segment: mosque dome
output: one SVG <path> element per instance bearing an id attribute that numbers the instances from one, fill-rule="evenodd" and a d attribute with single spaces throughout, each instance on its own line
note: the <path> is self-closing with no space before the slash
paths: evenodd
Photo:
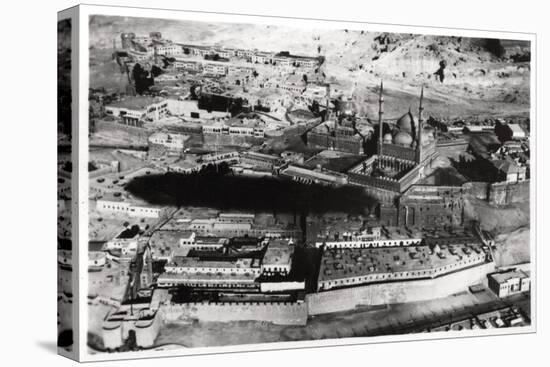
<path id="1" fill-rule="evenodd" d="M 394 144 L 405 146 L 409 146 L 412 144 L 413 140 L 410 134 L 404 131 L 400 131 L 395 135 L 394 140 Z"/>
<path id="2" fill-rule="evenodd" d="M 383 137 L 383 142 L 389 144 L 393 143 L 392 142 L 392 135 L 390 133 L 386 133 Z"/>
<path id="3" fill-rule="evenodd" d="M 410 111 L 408 111 L 408 112 L 398 119 L 396 124 L 400 131 L 408 132 L 409 134 L 413 134 L 414 124 L 415 124 L 414 119 Z"/>

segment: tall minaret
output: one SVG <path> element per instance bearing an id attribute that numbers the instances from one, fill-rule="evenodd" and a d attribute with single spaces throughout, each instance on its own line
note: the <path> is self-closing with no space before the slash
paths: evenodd
<path id="1" fill-rule="evenodd" d="M 384 100 L 383 95 L 383 81 L 381 81 L 379 95 L 379 150 L 378 154 L 380 158 L 381 157 L 383 152 L 382 153 L 383 143 L 383 126 L 382 117 L 384 112 L 383 111 L 383 104 Z"/>
<path id="2" fill-rule="evenodd" d="M 420 99 L 419 107 L 418 126 L 418 138 L 417 155 L 418 155 L 417 159 L 418 163 L 420 163 L 422 158 L 422 135 L 423 127 L 422 112 L 424 108 L 423 107 L 423 86 L 422 84 Z"/>

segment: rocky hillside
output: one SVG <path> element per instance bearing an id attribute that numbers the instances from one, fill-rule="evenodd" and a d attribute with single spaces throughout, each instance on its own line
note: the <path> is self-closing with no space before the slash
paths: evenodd
<path id="1" fill-rule="evenodd" d="M 383 78 L 387 93 L 386 116 L 391 118 L 407 111 L 409 107 L 417 108 L 420 85 L 426 85 L 426 113 L 443 117 L 465 117 L 473 115 L 526 115 L 529 109 L 530 51 L 528 42 L 509 40 L 480 39 L 412 34 L 381 33 L 350 30 L 291 28 L 267 25 L 189 22 L 137 18 L 96 16 L 90 20 L 91 32 L 90 45 L 99 48 L 111 48 L 113 38 L 120 42 L 120 32 L 133 32 L 140 36 L 158 30 L 167 38 L 177 42 L 220 45 L 227 47 L 256 49 L 270 51 L 287 51 L 298 54 L 325 56 L 326 61 L 321 71 L 330 82 L 337 82 L 335 90 L 342 91 L 354 90 L 354 96 L 366 113 L 373 113 L 375 105 L 362 103 L 374 101 L 377 86 Z"/>

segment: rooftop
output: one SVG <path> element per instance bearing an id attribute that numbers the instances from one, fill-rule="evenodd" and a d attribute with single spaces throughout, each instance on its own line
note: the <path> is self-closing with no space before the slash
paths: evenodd
<path id="1" fill-rule="evenodd" d="M 122 100 L 112 102 L 108 107 L 126 108 L 132 110 L 144 110 L 148 108 L 151 104 L 159 103 L 163 101 L 163 99 L 158 97 L 140 96 L 136 96 L 134 97 L 128 97 Z"/>
<path id="2" fill-rule="evenodd" d="M 475 261 L 487 257 L 480 244 L 442 246 L 438 251 L 432 251 L 429 246 L 390 247 L 386 248 L 354 249 L 349 248 L 339 249 L 326 249 L 322 255 L 319 280 L 330 280 L 377 274 L 416 271 L 425 271 L 440 267 L 445 267 L 456 263 L 461 260 L 470 260 Z"/>
<path id="3" fill-rule="evenodd" d="M 288 244 L 288 241 L 277 240 L 273 240 L 269 242 L 262 263 L 265 265 L 277 266 L 288 265 L 291 263 L 291 258 L 294 252 L 294 246 Z"/>
<path id="4" fill-rule="evenodd" d="M 514 271 L 510 271 L 502 273 L 498 273 L 490 274 L 490 278 L 491 277 L 499 284 L 507 282 L 509 280 L 517 278 L 523 279 L 524 278 L 528 278 L 529 276 L 527 273 L 521 270 L 512 270 Z"/>
<path id="5" fill-rule="evenodd" d="M 212 259 L 208 258 L 191 257 L 187 257 L 187 254 L 183 255 L 184 254 L 177 255 L 175 254 L 170 262 L 165 265 L 167 266 L 171 266 L 187 268 L 193 268 L 197 267 L 202 268 L 226 268 L 245 269 L 258 268 L 259 266 L 258 260 L 254 258 L 246 258 L 224 257 L 220 256 Z"/>

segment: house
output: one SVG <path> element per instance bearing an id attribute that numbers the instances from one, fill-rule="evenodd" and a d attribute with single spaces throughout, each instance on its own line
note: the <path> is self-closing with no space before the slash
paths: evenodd
<path id="1" fill-rule="evenodd" d="M 488 277 L 488 284 L 490 289 L 501 298 L 507 297 L 516 294 L 526 292 L 530 290 L 530 274 L 521 270 L 506 271 L 508 272 L 490 274 Z"/>

